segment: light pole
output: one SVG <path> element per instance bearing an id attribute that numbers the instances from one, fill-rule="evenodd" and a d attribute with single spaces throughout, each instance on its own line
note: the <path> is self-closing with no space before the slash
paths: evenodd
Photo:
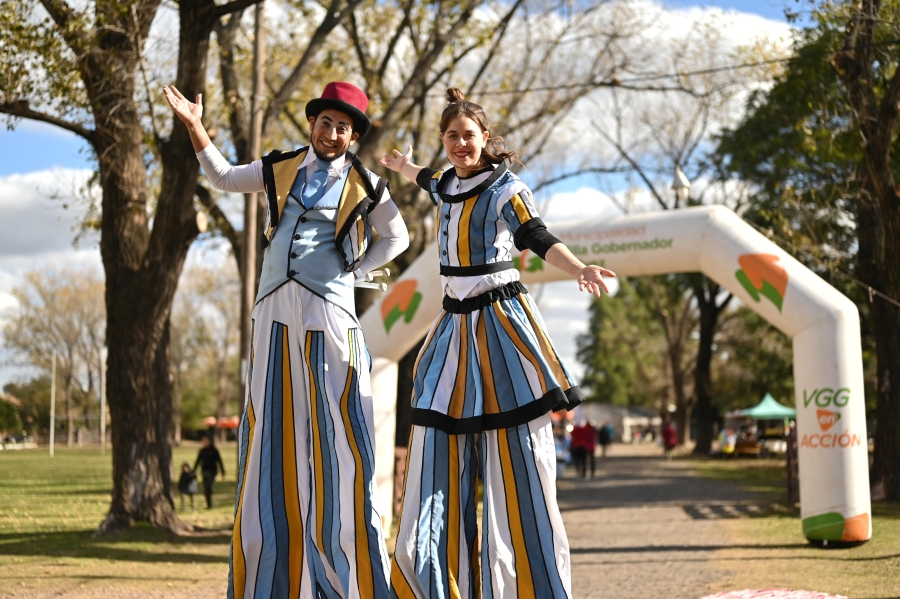
<path id="1" fill-rule="evenodd" d="M 55 410 L 56 388 L 56 372 L 57 352 L 54 350 L 52 357 L 51 376 L 50 419 L 49 444 L 49 453 L 50 457 L 54 457 L 55 431 Z"/>
<path id="2" fill-rule="evenodd" d="M 251 316 L 256 290 L 256 258 L 258 193 L 245 194 L 244 219 L 244 229 L 242 241 L 241 331 L 240 348 L 240 367 L 241 395 L 238 402 L 238 416 L 242 417 L 246 394 L 247 374 L 251 343 Z M 251 104 L 250 161 L 261 158 L 261 139 L 263 111 L 263 94 L 265 53 L 264 2 L 259 2 L 255 8 L 253 87 Z"/>

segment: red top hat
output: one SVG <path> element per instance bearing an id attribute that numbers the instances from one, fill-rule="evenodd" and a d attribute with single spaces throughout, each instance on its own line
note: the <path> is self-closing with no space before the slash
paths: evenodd
<path id="1" fill-rule="evenodd" d="M 307 118 L 318 116 L 324 109 L 334 109 L 348 114 L 353 120 L 354 128 L 359 134 L 360 138 L 366 134 L 370 127 L 370 122 L 365 114 L 368 104 L 368 98 L 362 90 L 352 84 L 345 82 L 330 82 L 325 88 L 321 97 L 308 102 L 305 109 Z"/>

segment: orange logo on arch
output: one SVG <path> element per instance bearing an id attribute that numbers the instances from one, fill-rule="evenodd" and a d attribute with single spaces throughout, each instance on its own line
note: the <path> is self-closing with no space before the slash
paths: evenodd
<path id="1" fill-rule="evenodd" d="M 737 259 L 742 269 L 735 272 L 735 276 L 754 301 L 759 302 L 762 296 L 768 298 L 781 312 L 788 281 L 788 275 L 782 266 L 778 262 L 780 257 L 769 254 L 744 254 Z"/>
<path id="2" fill-rule="evenodd" d="M 417 282 L 414 278 L 397 282 L 381 304 L 381 312 L 386 331 L 389 332 L 394 324 L 402 317 L 406 323 L 411 322 L 421 301 L 422 296 L 417 290 Z"/>

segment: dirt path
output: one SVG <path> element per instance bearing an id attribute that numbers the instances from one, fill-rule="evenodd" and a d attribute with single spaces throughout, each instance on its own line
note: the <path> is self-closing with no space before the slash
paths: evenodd
<path id="1" fill-rule="evenodd" d="M 759 508 L 747 497 L 729 485 L 694 476 L 685 462 L 664 460 L 656 446 L 614 446 L 608 458 L 598 460 L 597 476 L 593 479 L 577 480 L 570 469 L 558 485 L 558 496 L 571 546 L 573 566 L 573 595 L 579 599 L 699 599 L 711 589 L 710 584 L 727 576 L 728 572 L 712 563 L 715 551 L 728 547 L 727 534 L 721 520 L 740 517 Z"/>

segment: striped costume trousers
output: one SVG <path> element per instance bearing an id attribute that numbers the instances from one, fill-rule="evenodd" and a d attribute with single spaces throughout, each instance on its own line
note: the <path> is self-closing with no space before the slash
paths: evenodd
<path id="1" fill-rule="evenodd" d="M 399 530 L 391 571 L 391 596 L 400 599 L 432 599 L 479 598 L 490 599 L 525 598 L 532 599 L 571 598 L 570 557 L 568 543 L 556 500 L 555 474 L 556 462 L 550 416 L 546 414 L 529 423 L 507 429 L 491 430 L 476 434 L 450 435 L 431 427 L 414 426 L 411 434 Z M 483 511 L 479 541 L 477 509 L 479 481 L 483 483 Z"/>
<path id="2" fill-rule="evenodd" d="M 228 589 L 228 599 L 321 599 L 384 598 L 388 597 L 388 562 L 379 515 L 374 506 L 374 429 L 368 355 L 356 318 L 292 281 L 287 283 L 259 302 L 253 312 L 253 334 L 244 417 L 239 430 L 240 457 Z"/>

